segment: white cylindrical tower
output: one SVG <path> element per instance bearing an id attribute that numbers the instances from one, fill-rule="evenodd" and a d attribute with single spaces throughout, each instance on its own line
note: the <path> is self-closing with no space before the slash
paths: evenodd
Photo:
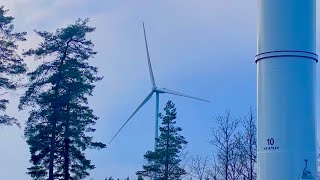
<path id="1" fill-rule="evenodd" d="M 258 44 L 256 60 L 257 66 L 257 117 L 258 139 L 258 165 L 257 170 L 258 176 L 258 180 L 294 180 L 316 178 L 317 171 L 316 164 L 316 123 L 315 102 L 316 86 L 315 81 L 317 57 L 316 52 L 316 0 L 259 0 L 258 35 Z"/>

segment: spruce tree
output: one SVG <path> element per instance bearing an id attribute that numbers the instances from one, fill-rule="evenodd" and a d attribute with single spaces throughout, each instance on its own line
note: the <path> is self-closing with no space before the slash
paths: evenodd
<path id="1" fill-rule="evenodd" d="M 8 10 L 4 9 L 4 6 L 1 6 L 0 9 L 0 88 L 4 91 L 0 95 L 2 96 L 10 91 L 15 90 L 21 85 L 16 76 L 21 75 L 26 72 L 26 66 L 22 59 L 17 52 L 18 47 L 17 43 L 26 40 L 25 38 L 26 32 L 13 32 L 14 28 L 13 22 L 14 18 L 7 15 Z M 5 114 L 0 115 L 0 125 L 20 125 L 16 119 Z M 0 98 L 0 111 L 5 111 L 9 102 L 9 100 L 5 98 Z"/>
<path id="2" fill-rule="evenodd" d="M 96 29 L 87 25 L 89 19 L 83 20 L 79 19 L 75 23 L 64 28 L 57 29 L 54 33 L 43 31 L 35 31 L 43 40 L 36 49 L 31 49 L 23 53 L 27 56 L 33 56 L 36 60 L 41 60 L 41 64 L 32 72 L 28 73 L 30 84 L 29 88 L 21 98 L 19 108 L 21 109 L 28 106 L 32 106 L 25 130 L 25 136 L 30 149 L 32 167 L 28 168 L 28 173 L 35 179 L 61 179 L 68 180 L 83 179 L 89 175 L 88 171 L 94 168 L 90 160 L 86 159 L 84 152 L 87 148 L 105 148 L 105 144 L 98 142 L 94 142 L 93 137 L 89 135 L 96 130 L 93 127 L 98 117 L 93 114 L 93 110 L 88 105 L 88 97 L 92 95 L 95 82 L 99 81 L 103 78 L 96 75 L 98 71 L 97 67 L 91 66 L 88 61 L 97 53 L 93 49 L 93 45 L 92 41 L 87 39 L 86 35 Z"/>
<path id="3" fill-rule="evenodd" d="M 162 125 L 160 128 L 160 135 L 157 140 L 156 151 L 149 151 L 143 156 L 147 160 L 147 164 L 143 166 L 146 173 L 150 176 L 155 178 L 159 180 L 164 180 L 181 179 L 181 176 L 186 174 L 186 171 L 180 166 L 181 158 L 180 156 L 183 146 L 187 144 L 187 142 L 183 136 L 179 134 L 182 130 L 181 128 L 176 126 L 176 122 L 177 114 L 175 106 L 171 101 L 168 101 L 164 109 L 165 115 L 160 114 L 159 116 L 162 120 Z"/>

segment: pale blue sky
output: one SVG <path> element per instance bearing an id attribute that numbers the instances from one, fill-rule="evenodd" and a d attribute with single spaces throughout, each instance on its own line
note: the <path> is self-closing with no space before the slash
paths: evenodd
<path id="1" fill-rule="evenodd" d="M 93 63 L 100 68 L 100 75 L 105 77 L 98 85 L 90 102 L 91 106 L 100 118 L 97 124 L 97 131 L 94 135 L 96 140 L 107 143 L 132 112 L 151 90 L 143 38 L 142 21 L 145 21 L 155 79 L 158 86 L 209 99 L 212 103 L 205 103 L 170 95 L 161 95 L 161 110 L 167 100 L 174 100 L 178 111 L 178 125 L 183 128 L 183 134 L 189 142 L 187 150 L 193 155 L 197 154 L 206 155 L 212 154 L 213 148 L 208 142 L 210 138 L 210 130 L 214 125 L 214 116 L 224 113 L 225 109 L 230 109 L 235 116 L 241 116 L 247 113 L 251 105 L 255 109 L 256 101 L 256 66 L 254 62 L 254 58 L 256 51 L 256 38 L 257 2 L 246 0 L 166 0 L 158 1 L 138 0 L 134 1 L 68 0 L 2 0 L 0 4 L 11 10 L 9 14 L 16 17 L 14 22 L 17 30 L 23 30 L 28 32 L 28 42 L 22 44 L 20 48 L 35 47 L 39 41 L 32 29 L 53 31 L 57 28 L 73 23 L 77 18 L 91 17 L 91 25 L 98 29 L 90 36 L 95 44 L 95 49 L 99 52 Z M 97 168 L 89 173 L 96 180 L 100 180 L 109 175 L 117 178 L 134 177 L 134 173 L 142 168 L 144 162 L 143 155 L 146 151 L 153 148 L 154 124 L 154 97 L 130 122 L 123 131 L 108 148 L 100 151 L 88 151 L 88 155 Z M 28 147 L 23 138 L 23 130 L 15 127 L 0 127 L 0 179 L 13 180 L 29 180 L 29 176 L 25 174 L 30 158 Z M 28 115 L 26 111 L 16 112 L 18 96 L 11 96 L 12 102 L 8 112 L 18 118 L 21 123 L 25 121 Z M 37 65 L 30 59 L 26 59 L 31 69 Z"/>

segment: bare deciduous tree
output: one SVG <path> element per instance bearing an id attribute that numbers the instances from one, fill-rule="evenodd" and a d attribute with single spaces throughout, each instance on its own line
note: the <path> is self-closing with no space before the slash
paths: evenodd
<path id="1" fill-rule="evenodd" d="M 206 173 L 208 169 L 210 164 L 210 160 L 209 156 L 202 157 L 198 155 L 197 156 L 191 157 L 190 164 L 189 163 L 189 168 L 190 170 L 189 175 L 199 180 L 202 180 L 206 178 Z"/>
<path id="2" fill-rule="evenodd" d="M 246 156 L 244 151 L 243 152 L 243 148 L 244 150 L 242 141 L 243 140 L 243 136 L 242 132 L 237 132 L 234 137 L 234 148 L 231 152 L 230 150 L 230 162 L 229 169 L 230 167 L 229 175 L 229 179 L 232 180 L 236 180 L 245 179 L 245 175 L 244 175 L 246 171 L 244 170 L 246 170 L 244 165 L 246 161 Z"/>
<path id="3" fill-rule="evenodd" d="M 242 147 L 243 149 L 241 150 L 244 158 L 245 158 L 244 165 L 245 170 L 246 168 L 246 173 L 245 175 L 247 180 L 255 180 L 256 178 L 256 173 L 254 169 L 255 164 L 257 161 L 257 141 L 256 136 L 257 134 L 256 121 L 253 110 L 250 108 L 248 115 L 244 117 L 242 124 L 244 129 L 242 141 Z"/>
<path id="4" fill-rule="evenodd" d="M 212 161 L 211 167 L 208 167 L 210 168 L 206 171 L 207 177 L 207 178 L 211 180 L 211 179 L 214 180 L 218 180 L 219 173 L 219 169 L 217 164 L 215 156 L 213 158 L 213 163 Z"/>
<path id="5" fill-rule="evenodd" d="M 212 146 L 213 144 L 217 150 L 217 163 L 219 171 L 219 175 L 221 179 L 228 180 L 233 180 L 239 176 L 238 173 L 235 168 L 232 168 L 232 162 L 237 162 L 239 158 L 239 156 L 237 152 L 239 149 L 239 139 L 237 136 L 237 131 L 239 123 L 239 120 L 232 117 L 230 111 L 226 111 L 225 115 L 218 116 L 216 119 L 217 123 L 217 127 L 211 131 L 213 131 L 213 138 L 211 142 Z"/>

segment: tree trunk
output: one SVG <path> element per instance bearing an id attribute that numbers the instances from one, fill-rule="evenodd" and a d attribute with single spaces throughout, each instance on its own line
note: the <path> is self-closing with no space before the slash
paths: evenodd
<path id="1" fill-rule="evenodd" d="M 52 129 L 51 134 L 50 147 L 50 151 L 49 168 L 49 180 L 54 180 L 54 176 L 53 172 L 54 166 L 54 159 L 55 145 L 56 131 L 57 113 L 57 103 L 55 99 L 55 102 L 53 104 L 53 111 L 54 109 L 53 116 Z M 59 90 L 58 83 L 55 88 L 55 96 L 57 99 L 58 95 L 58 88 Z"/>
<path id="2" fill-rule="evenodd" d="M 253 156 L 253 154 L 252 150 L 253 152 L 252 148 L 253 144 L 252 139 L 253 138 L 252 135 L 253 134 L 252 129 L 252 120 L 253 118 L 251 113 L 249 127 L 250 127 L 249 129 L 250 135 L 250 139 L 249 137 L 250 141 L 250 180 L 253 180 L 253 158 L 252 160 Z"/>
<path id="3" fill-rule="evenodd" d="M 228 173 L 229 159 L 229 141 L 225 142 L 227 143 L 226 146 L 226 156 L 225 171 L 225 180 L 228 180 Z M 228 136 L 227 138 L 228 134 L 228 130 L 226 133 L 226 138 L 228 141 Z"/>
<path id="4" fill-rule="evenodd" d="M 70 177 L 69 168 L 70 161 L 69 154 L 70 141 L 69 134 L 69 117 L 70 119 L 69 112 L 69 105 L 67 105 L 67 107 L 66 114 L 67 112 L 65 126 L 64 143 L 64 180 L 69 180 Z"/>
<path id="5" fill-rule="evenodd" d="M 59 95 L 59 85 L 62 78 L 61 77 L 61 66 L 62 66 L 67 55 L 67 51 L 69 47 L 69 44 L 72 39 L 72 37 L 67 43 L 63 53 L 63 58 L 62 56 L 60 64 L 58 67 L 58 76 L 59 78 L 57 83 L 55 87 L 55 98 L 53 106 L 53 116 L 52 135 L 50 145 L 50 150 L 49 169 L 49 180 L 54 180 L 54 171 L 53 173 L 54 165 L 54 157 L 55 147 L 56 129 L 56 125 L 58 117 L 57 118 L 58 108 L 57 99 Z"/>
<path id="6" fill-rule="evenodd" d="M 170 129 L 169 123 L 168 121 L 167 128 L 167 135 L 166 150 L 166 157 L 165 172 L 165 180 L 168 180 L 169 179 L 168 175 L 169 177 L 169 171 L 168 173 L 169 167 L 169 161 L 168 163 L 169 159 L 168 154 L 169 145 L 169 141 Z"/>
<path id="7" fill-rule="evenodd" d="M 49 165 L 49 180 L 54 180 L 53 178 L 53 174 L 54 158 L 55 142 L 55 138 L 56 124 L 56 120 L 54 120 L 52 130 L 53 131 L 52 134 L 50 145 L 50 158 L 49 162 L 50 160 Z"/>

